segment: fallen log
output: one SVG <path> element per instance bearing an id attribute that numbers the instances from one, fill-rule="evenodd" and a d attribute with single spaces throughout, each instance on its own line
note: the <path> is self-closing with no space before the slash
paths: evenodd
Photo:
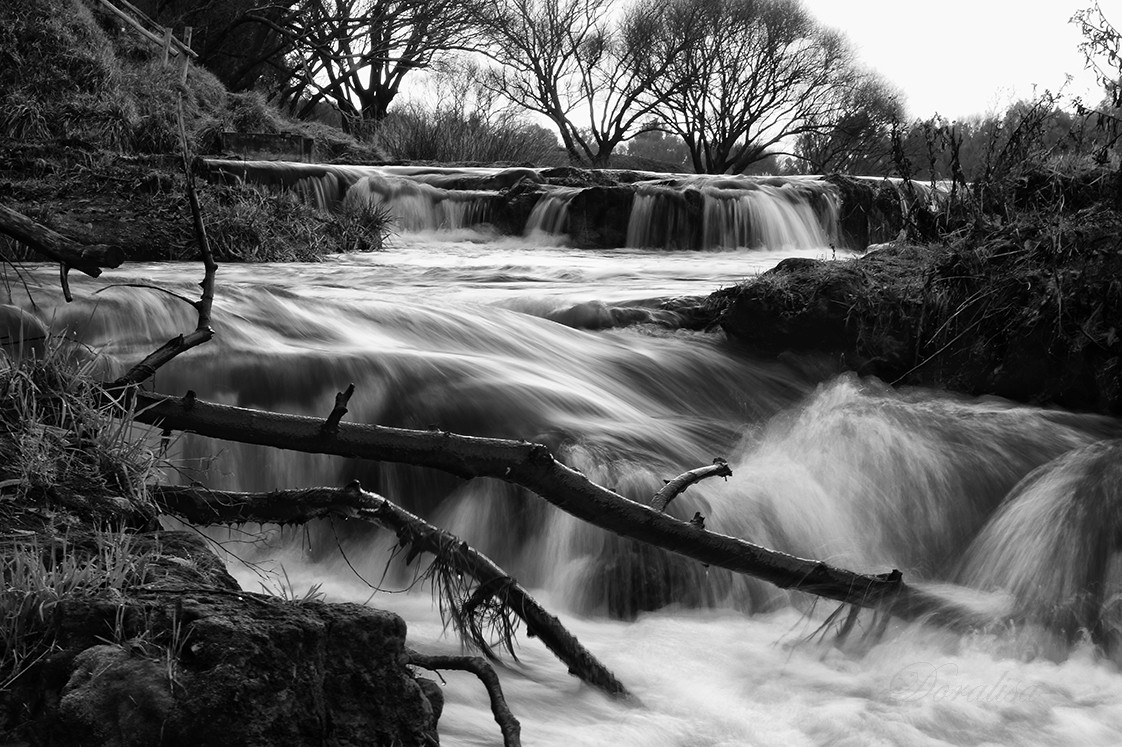
<path id="1" fill-rule="evenodd" d="M 795 590 L 871 609 L 883 609 L 903 619 L 925 618 L 953 628 L 966 629 L 988 625 L 992 619 L 904 582 L 898 569 L 882 574 L 857 573 L 814 560 L 800 558 L 684 522 L 629 499 L 589 480 L 581 473 L 557 461 L 545 445 L 522 441 L 473 437 L 441 431 L 418 431 L 374 425 L 338 423 L 334 430 L 325 429 L 323 419 L 236 407 L 199 400 L 192 391 L 182 398 L 136 393 L 136 420 L 169 430 L 188 431 L 212 438 L 292 450 L 415 465 L 442 470 L 465 479 L 492 477 L 525 487 L 575 517 L 622 536 L 646 542 L 709 565 L 756 577 L 784 589 Z"/>
<path id="2" fill-rule="evenodd" d="M 356 481 L 344 488 L 316 488 L 258 493 L 244 493 L 210 490 L 202 487 L 154 486 L 151 495 L 163 511 L 194 524 L 205 525 L 246 523 L 305 523 L 314 519 L 335 516 L 366 521 L 393 530 L 410 557 L 423 552 L 434 555 L 442 566 L 469 575 L 477 581 L 477 592 L 452 615 L 453 621 L 465 629 L 486 654 L 490 652 L 481 632 L 469 619 L 482 603 L 481 596 L 493 596 L 524 623 L 528 634 L 541 640 L 568 668 L 571 674 L 615 697 L 631 697 L 624 685 L 521 586 L 490 559 L 453 535 L 434 526 L 379 495 L 362 490 Z"/>
<path id="3" fill-rule="evenodd" d="M 82 244 L 66 237 L 5 206 L 0 205 L 0 231 L 19 241 L 35 251 L 61 264 L 66 268 L 76 269 L 91 277 L 99 277 L 103 268 L 117 268 L 124 260 L 124 251 L 119 247 L 99 244 L 95 245 Z"/>

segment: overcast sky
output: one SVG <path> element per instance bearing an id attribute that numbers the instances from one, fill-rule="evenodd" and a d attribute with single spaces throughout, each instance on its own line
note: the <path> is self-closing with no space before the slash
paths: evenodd
<path id="1" fill-rule="evenodd" d="M 845 32 L 858 48 L 863 61 L 905 91 L 910 116 L 927 117 L 937 112 L 951 119 L 1003 109 L 1014 100 L 1032 95 L 1034 85 L 1056 91 L 1064 82 L 1066 72 L 1078 77 L 1064 92 L 1084 95 L 1093 90 L 1093 77 L 1084 71 L 1083 58 L 1077 47 L 1082 37 L 1075 26 L 1067 22 L 1075 11 L 1090 6 L 1093 0 L 802 0 L 805 6 L 823 23 Z M 1104 13 L 1117 26 L 1122 25 L 1122 0 L 1099 0 Z"/>

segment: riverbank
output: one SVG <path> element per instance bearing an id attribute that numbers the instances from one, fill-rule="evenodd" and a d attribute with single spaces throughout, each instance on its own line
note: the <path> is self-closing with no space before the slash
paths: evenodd
<path id="1" fill-rule="evenodd" d="M 1122 410 L 1122 192 L 1118 173 L 1103 168 L 1066 175 L 1028 175 L 1014 197 L 1016 207 L 1000 221 L 990 217 L 924 246 L 901 241 L 848 261 L 791 260 L 734 288 L 718 291 L 707 302 L 720 311 L 719 325 L 730 338 L 756 352 L 775 355 L 786 351 L 823 353 L 835 357 L 843 368 L 876 377 L 895 385 L 920 385 L 976 395 L 995 395 L 1030 404 L 1047 405 L 1117 416 Z"/>
<path id="2" fill-rule="evenodd" d="M 324 604 L 318 594 L 275 585 L 280 596 L 243 591 L 197 532 L 163 529 L 147 488 L 165 466 L 155 440 L 135 437 L 127 415 L 58 351 L 18 363 L 19 349 L 9 345 L 0 363 L 0 387 L 6 393 L 0 417 L 0 525 L 4 587 L 0 594 L 0 742 L 130 745 L 432 744 L 442 704 L 440 687 L 414 676 L 407 662 L 405 622 L 397 615 L 358 604 Z"/>

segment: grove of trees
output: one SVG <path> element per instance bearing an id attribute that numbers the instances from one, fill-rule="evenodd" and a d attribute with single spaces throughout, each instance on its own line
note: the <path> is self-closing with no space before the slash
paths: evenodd
<path id="1" fill-rule="evenodd" d="M 903 94 L 857 63 L 852 47 L 841 33 L 821 26 L 797 0 L 285 0 L 262 6 L 247 0 L 141 0 L 140 7 L 168 25 L 194 24 L 202 60 L 233 90 L 258 89 L 299 117 L 312 117 L 328 103 L 355 134 L 375 131 L 394 110 L 405 82 L 423 79 L 415 73 L 440 67 L 467 66 L 502 120 L 523 129 L 531 122 L 552 124 L 571 163 L 607 167 L 614 153 L 627 152 L 703 173 L 743 173 L 763 170 L 808 173 L 836 172 L 881 175 L 899 173 L 902 157 L 910 161 L 910 177 L 948 179 L 957 168 L 968 178 L 984 173 L 1030 113 L 1039 135 L 1061 150 L 1073 138 L 1118 141 L 1118 35 L 1096 3 L 1071 19 L 1083 30 L 1088 65 L 1097 70 L 1108 96 L 1101 102 L 1076 102 L 1074 113 L 1061 110 L 1055 97 L 1015 104 L 1006 112 L 953 123 L 937 118 L 905 123 Z M 417 122 L 424 108 L 415 101 L 396 107 Z M 434 117 L 448 108 L 440 101 L 430 107 Z"/>

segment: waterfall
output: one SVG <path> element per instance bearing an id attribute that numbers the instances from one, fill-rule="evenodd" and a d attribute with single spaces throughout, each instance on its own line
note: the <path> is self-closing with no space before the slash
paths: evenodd
<path id="1" fill-rule="evenodd" d="M 156 389 L 247 406 L 325 417 L 336 392 L 355 382 L 347 420 L 542 442 L 574 469 L 636 501 L 648 502 L 665 480 L 720 456 L 730 461 L 733 477 L 694 484 L 668 507 L 679 519 L 702 513 L 708 529 L 861 571 L 902 570 L 907 580 L 949 594 L 972 594 L 1019 611 L 1010 626 L 963 635 L 895 622 L 879 644 L 864 619 L 847 646 L 807 641 L 834 607 L 595 529 L 520 488 L 495 480 L 466 480 L 430 470 L 222 443 L 187 434 L 172 440 L 165 478 L 245 491 L 343 484 L 355 479 L 471 543 L 533 591 L 639 696 L 643 705 L 614 703 L 569 677 L 536 640 L 525 639 L 499 674 L 528 743 L 649 745 L 874 743 L 1112 744 L 1122 737 L 1122 677 L 1073 626 L 1090 626 L 1094 641 L 1110 641 L 1118 600 L 1119 458 L 1118 421 L 916 389 L 899 391 L 875 380 L 837 374 L 830 360 L 761 360 L 728 345 L 719 336 L 644 325 L 592 331 L 553 322 L 560 308 L 657 309 L 657 298 L 716 289 L 783 257 L 763 251 L 577 250 L 514 237 L 469 240 L 438 234 L 411 234 L 388 250 L 305 265 L 224 266 L 218 276 L 213 321 L 216 338 L 160 369 Z M 428 594 L 375 593 L 415 586 L 417 569 L 394 560 L 396 537 L 352 522 L 322 522 L 298 532 L 264 532 L 271 545 L 257 550 L 239 533 L 227 536 L 231 568 L 250 589 L 257 589 L 256 569 L 282 566 L 295 584 L 319 584 L 334 600 L 367 601 L 408 617 L 411 648 L 456 653 Z M 55 269 L 29 272 L 37 313 L 84 344 L 130 363 L 195 323 L 190 306 L 146 287 L 112 287 L 95 296 L 96 279 L 72 277 L 73 304 L 54 302 Z M 441 731 L 448 744 L 494 742 L 496 733 L 478 684 L 449 675 Z M 413 181 L 399 193 L 389 173 L 354 178 L 372 197 L 440 206 L 438 185 Z M 197 294 L 195 264 L 150 264 L 125 271 L 184 295 Z M 639 193 L 653 217 L 664 194 L 656 188 Z M 779 185 L 759 195 L 794 206 Z"/>
<path id="2" fill-rule="evenodd" d="M 383 205 L 393 214 L 398 232 L 470 229 L 501 221 L 506 228 L 526 236 L 550 237 L 551 242 L 588 239 L 587 231 L 573 227 L 613 223 L 613 230 L 595 237 L 593 242 L 605 240 L 636 248 L 691 249 L 821 250 L 839 246 L 839 198 L 835 188 L 821 179 L 692 175 L 652 178 L 650 174 L 635 174 L 613 189 L 634 190 L 629 214 L 624 207 L 606 210 L 598 194 L 584 200 L 576 199 L 587 189 L 562 180 L 561 184 L 546 183 L 541 170 L 462 167 L 359 166 L 207 160 L 209 178 L 229 182 L 243 181 L 297 192 L 310 204 L 329 211 L 343 205 Z M 527 213 L 510 210 L 511 188 L 525 180 L 540 186 Z"/>
<path id="3" fill-rule="evenodd" d="M 396 230 L 408 232 L 417 232 L 469 228 L 486 222 L 490 214 L 490 200 L 494 193 L 475 191 L 442 189 L 421 181 L 378 175 L 362 177 L 347 191 L 344 204 L 350 206 L 384 206 L 391 212 Z"/>
<path id="4" fill-rule="evenodd" d="M 535 204 L 527 221 L 524 232 L 524 236 L 532 236 L 536 234 L 543 234 L 549 236 L 563 236 L 568 228 L 569 209 L 573 199 L 581 190 L 577 188 L 562 188 L 552 189 L 543 194 Z"/>
<path id="5" fill-rule="evenodd" d="M 1122 555 L 1122 441 L 1104 441 L 1067 452 L 1030 473 L 1011 492 L 962 560 L 959 581 L 972 586 L 1011 593 L 1022 615 L 1076 637 L 1084 631 L 1101 641 L 1112 638 L 1115 645 L 1122 642 Z"/>
<path id="6" fill-rule="evenodd" d="M 627 246 L 662 248 L 765 248 L 773 250 L 821 249 L 838 246 L 839 205 L 837 195 L 829 185 L 821 180 L 698 176 L 639 185 L 627 230 Z"/>

